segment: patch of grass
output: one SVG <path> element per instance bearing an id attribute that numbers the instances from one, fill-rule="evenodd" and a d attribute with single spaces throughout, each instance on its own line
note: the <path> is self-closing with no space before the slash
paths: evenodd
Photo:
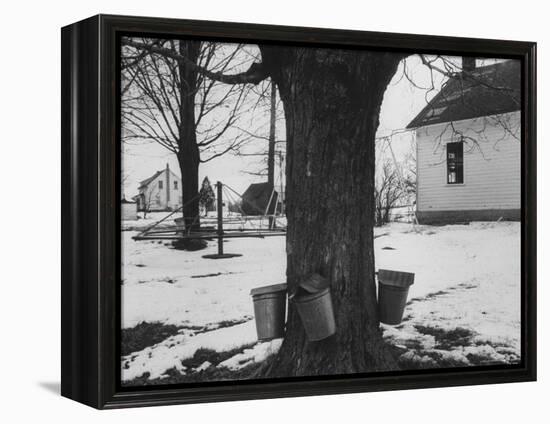
<path id="1" fill-rule="evenodd" d="M 150 323 L 148 322 L 143 322 L 134 327 L 122 330 L 121 345 L 121 354 L 125 356 L 133 352 L 139 351 L 147 347 L 158 343 L 168 338 L 169 337 L 177 334 L 180 328 L 174 325 L 167 325 L 157 322 Z"/>
<path id="2" fill-rule="evenodd" d="M 432 369 L 437 368 L 457 368 L 471 365 L 468 361 L 455 357 L 444 355 L 441 353 L 436 351 L 414 352 L 400 356 L 398 360 L 398 364 L 402 370 Z"/>
<path id="3" fill-rule="evenodd" d="M 499 364 L 502 362 L 497 360 L 496 360 L 489 356 L 481 354 L 474 353 L 470 353 L 466 356 L 470 362 L 474 365 L 492 365 Z"/>
<path id="4" fill-rule="evenodd" d="M 398 365 L 401 370 L 413 370 L 434 368 L 438 367 L 437 362 L 431 358 L 426 359 L 418 355 L 401 355 L 397 361 Z"/>
<path id="5" fill-rule="evenodd" d="M 200 275 L 192 275 L 191 278 L 203 278 L 219 276 L 223 274 L 222 272 L 218 272 L 216 273 L 212 273 Z"/>
<path id="6" fill-rule="evenodd" d="M 208 245 L 206 240 L 198 239 L 180 239 L 172 241 L 172 247 L 177 250 L 196 251 L 205 249 Z"/>
<path id="7" fill-rule="evenodd" d="M 241 272 L 216 272 L 218 273 L 213 273 L 197 275 L 192 275 L 191 278 L 199 278 L 214 277 L 222 275 L 228 275 L 240 273 Z"/>
<path id="8" fill-rule="evenodd" d="M 409 349 L 413 349 L 418 350 L 423 349 L 423 343 L 420 341 L 416 339 L 407 339 L 409 340 L 405 340 L 401 343 Z"/>
<path id="9" fill-rule="evenodd" d="M 224 361 L 242 352 L 246 349 L 251 348 L 255 343 L 250 344 L 246 345 L 228 351 L 218 352 L 217 351 L 205 348 L 201 348 L 196 351 L 193 357 L 182 360 L 181 362 L 188 370 L 199 367 L 202 364 L 207 361 L 211 363 L 215 366 Z"/>
<path id="10" fill-rule="evenodd" d="M 456 347 L 469 345 L 474 334 L 471 330 L 465 328 L 459 327 L 450 330 L 446 330 L 441 328 L 419 325 L 414 325 L 415 329 L 420 333 L 433 336 L 436 342 L 436 349 L 451 350 Z"/>
<path id="11" fill-rule="evenodd" d="M 439 291 L 427 294 L 424 299 L 426 300 L 436 298 L 436 297 L 448 294 L 448 292 L 444 290 L 441 290 Z"/>
<path id="12" fill-rule="evenodd" d="M 458 358 L 451 357 L 442 355 L 441 353 L 433 351 L 428 351 L 430 352 L 426 352 L 426 356 L 430 357 L 433 360 L 437 367 L 444 368 L 457 368 L 466 366 L 471 365 L 467 361 L 461 360 Z"/>
<path id="13" fill-rule="evenodd" d="M 249 316 L 246 316 L 241 319 L 227 320 L 223 320 L 217 323 L 216 329 L 219 329 L 233 326 L 237 325 L 242 324 L 251 320 L 253 318 Z"/>
<path id="14" fill-rule="evenodd" d="M 132 380 L 121 382 L 124 387 L 137 386 L 150 386 L 191 383 L 204 382 L 231 381 L 239 380 L 256 379 L 262 377 L 261 371 L 266 363 L 261 363 L 254 363 L 235 371 L 230 370 L 226 368 L 218 368 L 214 365 L 203 371 L 182 374 L 175 368 L 170 369 L 165 372 L 166 377 L 149 380 L 149 372 Z M 209 355 L 208 349 L 202 349 L 203 351 L 198 355 L 194 362 L 181 362 L 186 364 L 193 365 L 198 362 L 200 357 L 201 361 L 197 366 L 203 363 L 204 359 L 211 362 L 214 358 Z M 241 347 L 231 354 L 232 356 L 242 351 L 246 347 Z M 222 355 L 229 354 L 230 351 L 221 353 Z"/>
<path id="15" fill-rule="evenodd" d="M 447 295 L 451 291 L 462 289 L 471 289 L 479 287 L 473 284 L 467 283 L 461 283 L 456 286 L 451 287 L 446 290 L 442 290 L 435 292 L 430 293 L 425 296 L 412 298 L 407 302 L 407 305 L 410 305 L 414 303 L 428 300 L 432 300 L 440 296 Z"/>
<path id="16" fill-rule="evenodd" d="M 412 298 L 406 303 L 406 305 L 410 305 L 417 302 L 425 301 L 434 299 L 434 298 L 448 294 L 448 291 L 442 290 L 439 291 L 430 293 L 425 296 Z"/>
<path id="17" fill-rule="evenodd" d="M 241 324 L 253 319 L 249 316 L 245 316 L 244 318 L 232 320 L 223 320 L 210 328 L 202 326 L 190 325 L 174 326 L 176 325 L 167 325 L 157 322 L 150 323 L 148 322 L 143 322 L 132 328 L 122 330 L 121 345 L 121 355 L 125 356 L 133 352 L 139 351 L 147 347 L 152 346 L 170 337 L 178 334 L 180 330 L 191 330 L 195 335 Z"/>
<path id="18" fill-rule="evenodd" d="M 166 372 L 167 378 L 149 380 L 144 376 L 123 383 L 123 386 L 149 386 L 173 384 L 227 381 L 243 380 L 261 378 L 257 371 L 263 366 L 255 363 L 238 370 L 234 371 L 224 368 L 211 367 L 203 371 L 189 374 L 181 374 L 174 368 Z"/>
<path id="19" fill-rule="evenodd" d="M 469 283 L 462 283 L 458 285 L 458 288 L 465 289 L 473 289 L 478 287 L 478 285 Z"/>

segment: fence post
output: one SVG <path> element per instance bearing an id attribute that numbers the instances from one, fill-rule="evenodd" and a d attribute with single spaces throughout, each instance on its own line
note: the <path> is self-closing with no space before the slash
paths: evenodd
<path id="1" fill-rule="evenodd" d="M 223 255 L 223 209 L 222 188 L 222 184 L 219 180 L 216 185 L 217 185 L 217 224 L 218 246 L 218 255 Z"/>
<path id="2" fill-rule="evenodd" d="M 223 240 L 224 233 L 223 226 L 223 204 L 222 193 L 223 185 L 219 180 L 216 184 L 217 190 L 217 234 L 218 254 L 207 254 L 202 256 L 203 258 L 212 259 L 221 259 L 237 257 L 242 256 L 241 254 L 228 253 L 224 253 Z"/>

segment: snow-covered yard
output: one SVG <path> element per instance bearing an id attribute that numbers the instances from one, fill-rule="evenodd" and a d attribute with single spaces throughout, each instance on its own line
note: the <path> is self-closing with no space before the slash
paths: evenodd
<path id="1" fill-rule="evenodd" d="M 401 366 L 421 366 L 432 367 L 438 364 L 460 366 L 515 362 L 520 360 L 520 224 L 513 222 L 490 222 L 439 227 L 421 226 L 416 233 L 408 224 L 392 224 L 387 235 L 375 239 L 377 268 L 385 268 L 415 272 L 415 284 L 409 289 L 409 304 L 405 312 L 404 322 L 397 327 L 383 326 L 385 338 L 402 350 Z"/>
<path id="2" fill-rule="evenodd" d="M 518 361 L 520 348 L 520 223 L 496 222 L 436 227 L 395 223 L 375 230 L 376 267 L 415 272 L 415 284 L 411 287 L 404 322 L 397 327 L 383 326 L 384 337 L 393 345 L 403 367 L 464 366 Z M 138 378 L 154 380 L 168 377 L 170 373 L 193 374 L 209 369 L 237 370 L 245 366 L 262 361 L 280 347 L 281 340 L 257 344 L 250 291 L 254 287 L 284 282 L 286 269 L 285 240 L 281 237 L 230 239 L 223 245 L 226 252 L 239 253 L 244 256 L 222 260 L 210 260 L 202 258 L 204 254 L 216 252 L 216 242 L 210 242 L 207 249 L 196 252 L 175 250 L 165 241 L 133 241 L 134 231 L 123 231 L 122 325 L 125 332 L 132 332 L 141 323 L 159 323 L 174 330 L 166 337 L 127 355 L 122 358 L 122 379 L 128 382 Z M 218 362 L 192 360 L 201 352 L 218 352 Z"/>

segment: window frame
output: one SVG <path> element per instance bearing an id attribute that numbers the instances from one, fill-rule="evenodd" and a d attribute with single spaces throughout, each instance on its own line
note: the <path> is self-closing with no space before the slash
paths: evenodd
<path id="1" fill-rule="evenodd" d="M 457 142 L 448 142 L 445 147 L 445 154 L 446 160 L 445 171 L 446 185 L 450 186 L 463 185 L 464 183 L 464 143 L 462 140 Z M 450 181 L 450 177 L 453 172 L 455 176 L 455 181 Z M 449 147 L 451 147 L 455 150 L 454 148 L 460 146 L 460 149 L 455 151 L 450 151 Z M 457 156 L 450 163 L 450 155 L 453 154 Z"/>

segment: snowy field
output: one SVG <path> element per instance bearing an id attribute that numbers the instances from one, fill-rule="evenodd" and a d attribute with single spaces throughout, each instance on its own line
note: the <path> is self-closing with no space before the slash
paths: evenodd
<path id="1" fill-rule="evenodd" d="M 216 242 L 210 242 L 207 249 L 196 252 L 174 250 L 168 241 L 133 241 L 136 231 L 123 231 L 123 247 L 122 324 L 124 332 L 135 333 L 148 323 L 167 330 L 150 344 L 126 353 L 122 360 L 122 379 L 127 382 L 138 378 L 150 381 L 160 381 L 175 373 L 193 375 L 209 369 L 238 370 L 248 365 L 260 362 L 279 348 L 281 340 L 257 344 L 250 291 L 254 287 L 285 282 L 286 261 L 284 237 L 230 239 L 224 243 L 224 251 L 244 256 L 223 260 L 202 259 L 204 254 L 217 252 Z M 375 229 L 376 268 L 382 268 L 415 272 L 415 284 L 411 287 L 403 324 L 394 327 L 383 325 L 384 337 L 394 346 L 400 365 L 404 368 L 477 365 L 515 362 L 519 360 L 520 344 L 520 223 L 495 222 L 437 227 L 396 223 Z M 210 352 L 209 360 L 200 359 L 203 352 Z"/>

